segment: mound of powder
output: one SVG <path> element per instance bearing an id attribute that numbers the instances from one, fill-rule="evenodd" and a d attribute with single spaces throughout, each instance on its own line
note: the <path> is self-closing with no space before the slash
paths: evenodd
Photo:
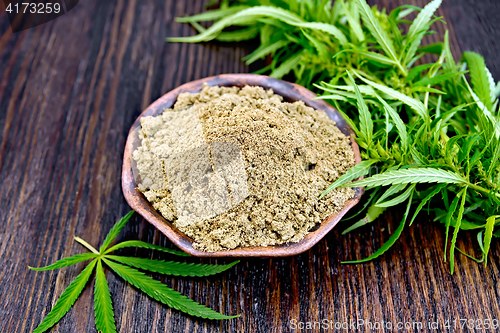
<path id="1" fill-rule="evenodd" d="M 199 94 L 181 93 L 173 109 L 165 110 L 159 117 L 142 117 L 139 135 L 142 144 L 133 153 L 138 172 L 138 188 L 158 211 L 178 229 L 194 240 L 193 247 L 210 252 L 248 246 L 265 246 L 299 241 L 316 225 L 329 215 L 340 210 L 346 201 L 355 194 L 351 188 L 335 188 L 319 201 L 319 196 L 326 188 L 354 165 L 354 155 L 349 138 L 342 133 L 324 111 L 314 110 L 300 101 L 292 103 L 284 102 L 282 97 L 260 87 L 210 87 L 205 85 Z"/>

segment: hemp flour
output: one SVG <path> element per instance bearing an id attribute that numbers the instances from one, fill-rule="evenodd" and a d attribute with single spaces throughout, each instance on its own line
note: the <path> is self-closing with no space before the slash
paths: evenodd
<path id="1" fill-rule="evenodd" d="M 205 85 L 199 94 L 180 93 L 174 107 L 155 117 L 142 117 L 139 135 L 142 144 L 132 153 L 138 172 L 138 188 L 158 211 L 178 229 L 194 240 L 193 248 L 210 252 L 248 246 L 265 246 L 299 241 L 317 224 L 331 214 L 337 212 L 355 192 L 349 188 L 336 188 L 318 201 L 319 196 L 326 188 L 354 165 L 354 154 L 348 137 L 342 134 L 325 112 L 308 107 L 301 100 L 293 103 L 284 102 L 282 97 L 260 87 L 210 87 Z"/>

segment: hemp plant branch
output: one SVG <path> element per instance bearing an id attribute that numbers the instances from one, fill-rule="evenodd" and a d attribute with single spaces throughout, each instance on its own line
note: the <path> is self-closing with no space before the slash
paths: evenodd
<path id="1" fill-rule="evenodd" d="M 443 224 L 446 230 L 445 257 L 453 274 L 455 251 L 463 252 L 455 246 L 459 230 L 475 230 L 482 257 L 474 260 L 485 263 L 492 239 L 500 236 L 500 132 L 499 105 L 500 85 L 495 82 L 482 57 L 474 52 L 464 52 L 458 62 L 451 53 L 447 31 L 441 42 L 422 46 L 423 36 L 434 33 L 430 26 L 442 23 L 442 18 L 434 16 L 442 0 L 432 0 L 423 8 L 405 5 L 389 11 L 368 6 L 366 0 L 289 0 L 262 0 L 234 1 L 222 0 L 218 9 L 187 17 L 176 18 L 180 22 L 191 23 L 198 32 L 195 36 L 167 38 L 171 42 L 241 41 L 257 38 L 260 45 L 244 59 L 248 65 L 268 56 L 272 62 L 258 71 L 277 78 L 288 75 L 298 83 L 317 92 L 319 98 L 327 100 L 340 111 L 355 133 L 364 160 L 331 184 L 325 193 L 343 186 L 367 186 L 363 210 L 348 218 L 365 215 L 345 230 L 351 231 L 373 221 L 388 208 L 404 204 L 404 217 L 395 232 L 381 248 L 366 259 L 351 262 L 361 262 L 381 256 L 398 239 L 409 219 L 411 224 L 422 209 L 433 212 L 434 220 Z M 380 172 L 359 182 L 350 183 L 356 178 L 367 175 L 376 167 Z M 437 61 L 425 62 L 423 56 L 432 54 Z M 214 21 L 209 27 L 201 26 L 202 21 Z"/>

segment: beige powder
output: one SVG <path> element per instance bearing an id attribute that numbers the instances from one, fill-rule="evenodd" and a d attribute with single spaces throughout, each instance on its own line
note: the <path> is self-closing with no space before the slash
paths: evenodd
<path id="1" fill-rule="evenodd" d="M 331 214 L 337 212 L 354 193 L 352 189 L 334 189 L 319 201 L 318 196 L 333 182 L 354 165 L 354 154 L 347 138 L 324 112 L 312 109 L 300 101 L 292 103 L 283 102 L 282 97 L 260 87 L 212 87 L 204 86 L 200 93 L 192 94 L 186 93 L 180 94 L 174 108 L 167 110 L 157 117 L 142 117 L 140 133 L 141 145 L 132 153 L 139 173 L 138 188 L 159 212 L 182 232 L 194 239 L 193 247 L 209 252 L 246 246 L 265 246 L 299 241 L 317 224 Z"/>

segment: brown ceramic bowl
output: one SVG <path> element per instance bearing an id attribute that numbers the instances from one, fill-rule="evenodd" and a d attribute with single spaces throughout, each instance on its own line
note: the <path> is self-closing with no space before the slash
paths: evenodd
<path id="1" fill-rule="evenodd" d="M 353 132 L 337 110 L 323 100 L 313 100 L 316 95 L 304 87 L 281 80 L 261 75 L 245 74 L 224 74 L 189 82 L 169 92 L 157 100 L 146 109 L 133 124 L 128 136 L 125 148 L 122 175 L 122 186 L 125 198 L 130 206 L 163 233 L 177 246 L 184 251 L 194 256 L 203 257 L 282 257 L 296 255 L 309 249 L 325 236 L 340 220 L 352 206 L 358 203 L 363 192 L 363 188 L 354 188 L 355 196 L 346 202 L 342 210 L 328 217 L 308 234 L 300 242 L 264 247 L 242 247 L 231 250 L 212 252 L 203 252 L 192 247 L 193 240 L 178 230 L 158 212 L 153 208 L 140 191 L 136 189 L 137 185 L 133 176 L 131 156 L 133 151 L 140 143 L 137 134 L 137 129 L 140 125 L 140 118 L 144 116 L 154 116 L 162 113 L 163 109 L 172 107 L 180 93 L 185 92 L 195 93 L 200 91 L 204 82 L 211 86 L 237 86 L 242 87 L 246 85 L 260 86 L 266 89 L 272 89 L 277 94 L 283 96 L 285 100 L 290 102 L 301 100 L 307 105 L 318 110 L 324 110 L 336 123 L 339 129 L 345 134 L 351 137 L 351 145 L 355 155 L 356 164 L 361 161 L 359 148 L 352 137 Z"/>

